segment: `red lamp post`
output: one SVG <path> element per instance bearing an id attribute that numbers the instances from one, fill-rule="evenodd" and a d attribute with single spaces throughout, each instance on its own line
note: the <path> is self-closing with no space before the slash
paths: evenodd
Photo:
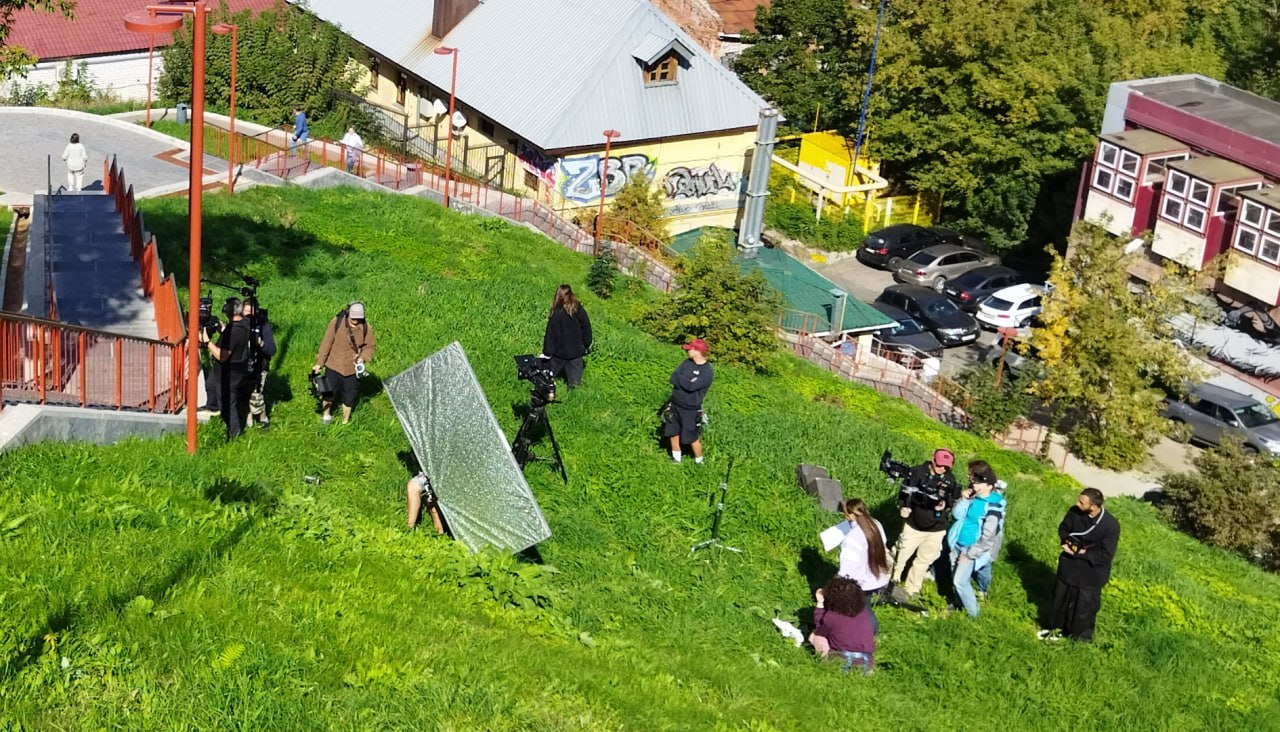
<path id="1" fill-rule="evenodd" d="M 598 257 L 601 234 L 601 229 L 608 177 L 608 171 L 612 139 L 619 137 L 622 133 L 613 129 L 608 129 L 603 132 L 605 139 L 605 155 L 600 174 L 600 185 L 601 189 L 598 214 L 596 221 L 593 255 Z"/>
<path id="2" fill-rule="evenodd" d="M 197 414 L 199 383 L 199 350 L 194 341 L 199 331 L 199 305 L 201 267 L 203 167 L 205 42 L 208 8 L 203 0 L 187 5 L 147 5 L 144 10 L 135 11 L 124 16 L 125 29 L 149 34 L 170 33 L 182 27 L 182 14 L 193 14 L 191 157 L 189 185 L 189 270 L 187 405 L 187 451 L 194 455 L 197 444 Z"/>
<path id="3" fill-rule="evenodd" d="M 236 157 L 236 149 L 235 128 L 237 57 L 238 35 L 238 25 L 225 23 L 220 23 L 213 26 L 211 30 L 214 34 L 221 35 L 231 34 L 230 65 L 230 120 L 228 162 L 229 167 L 227 187 L 229 196 L 234 194 L 234 177 Z"/>
<path id="4" fill-rule="evenodd" d="M 447 209 L 450 205 L 451 163 L 451 155 L 453 135 L 453 116 L 455 112 L 456 94 L 456 81 L 458 61 L 458 48 L 441 46 L 434 49 L 434 54 L 443 56 L 452 55 L 452 69 L 450 89 L 450 99 L 448 117 L 448 136 L 446 148 L 446 159 L 444 189 L 444 205 Z"/>

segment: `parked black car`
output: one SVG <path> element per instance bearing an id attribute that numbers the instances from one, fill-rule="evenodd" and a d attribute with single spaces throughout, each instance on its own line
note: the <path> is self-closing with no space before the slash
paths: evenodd
<path id="1" fill-rule="evenodd" d="M 875 335 L 884 346 L 908 354 L 918 356 L 922 353 L 927 356 L 941 358 L 943 350 L 943 346 L 934 335 L 903 310 L 881 303 L 876 303 L 871 306 L 894 321 L 897 324 L 877 331 Z"/>
<path id="2" fill-rule="evenodd" d="M 939 244 L 951 244 L 965 246 L 982 250 L 986 249 L 985 243 L 941 227 L 923 227 L 912 224 L 896 224 L 881 229 L 871 234 L 864 239 L 860 248 L 856 252 L 857 259 L 864 264 L 881 269 L 885 268 L 889 260 L 895 257 L 905 258 L 927 247 Z"/>
<path id="3" fill-rule="evenodd" d="M 945 347 L 964 345 L 976 341 L 979 330 L 978 324 L 973 317 L 963 312 L 946 296 L 929 288 L 915 285 L 893 285 L 885 289 L 874 302 L 892 306 L 904 311 L 933 333 Z"/>
<path id="4" fill-rule="evenodd" d="M 997 265 L 980 267 L 964 273 L 947 282 L 941 291 L 961 309 L 970 313 L 975 312 L 981 301 L 998 290 L 1014 285 L 1023 283 L 1027 280 L 1017 272 L 1007 267 Z"/>

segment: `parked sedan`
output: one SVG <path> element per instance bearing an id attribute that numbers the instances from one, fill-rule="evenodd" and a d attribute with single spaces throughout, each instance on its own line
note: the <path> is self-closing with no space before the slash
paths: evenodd
<path id="1" fill-rule="evenodd" d="M 1202 384 L 1192 388 L 1185 400 L 1169 399 L 1164 414 L 1169 419 L 1190 425 L 1192 440 L 1217 446 L 1227 432 L 1237 431 L 1244 440 L 1246 449 L 1280 457 L 1280 419 L 1264 405 L 1249 396 L 1210 384 Z"/>
<path id="2" fill-rule="evenodd" d="M 917 321 L 901 309 L 880 303 L 871 305 L 881 313 L 895 321 L 895 325 L 877 331 L 875 335 L 885 347 L 910 355 L 940 358 L 944 347 L 933 334 L 927 330 Z"/>
<path id="3" fill-rule="evenodd" d="M 1043 308 L 1042 300 L 1046 291 L 1043 286 L 1026 284 L 1020 284 L 1000 290 L 992 294 L 979 304 L 976 317 L 981 324 L 992 329 L 1004 327 L 1020 328 L 1029 325 L 1035 317 L 1039 315 Z"/>
<path id="4" fill-rule="evenodd" d="M 957 346 L 975 342 L 978 334 L 978 325 L 971 316 L 961 311 L 947 297 L 928 288 L 914 285 L 894 285 L 886 288 L 874 302 L 895 307 L 905 312 L 933 333 L 944 346 Z"/>
<path id="5" fill-rule="evenodd" d="M 896 224 L 881 229 L 867 236 L 856 253 L 857 259 L 865 265 L 883 269 L 893 257 L 905 258 L 925 248 L 940 244 L 964 245 L 972 249 L 982 250 L 985 246 L 981 241 L 967 237 L 941 227 L 923 227 L 912 224 Z"/>
<path id="6" fill-rule="evenodd" d="M 948 280 L 942 291 L 963 310 L 971 313 L 976 311 L 980 302 L 993 293 L 1007 287 L 1022 283 L 1023 277 L 1014 270 L 1003 266 L 985 266 L 967 271 L 952 279 Z"/>
<path id="7" fill-rule="evenodd" d="M 893 270 L 893 278 L 900 283 L 933 287 L 937 291 L 942 292 L 948 280 L 978 267 L 998 265 L 1000 261 L 999 256 L 951 244 L 942 244 L 925 248 L 906 258 L 890 260 L 889 268 Z"/>

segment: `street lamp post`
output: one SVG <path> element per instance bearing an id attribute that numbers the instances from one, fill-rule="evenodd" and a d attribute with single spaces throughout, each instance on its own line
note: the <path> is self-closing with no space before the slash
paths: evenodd
<path id="1" fill-rule="evenodd" d="M 451 171 L 451 155 L 453 135 L 453 117 L 455 112 L 456 94 L 456 83 L 458 60 L 458 48 L 441 46 L 433 50 L 436 55 L 452 55 L 452 68 L 450 88 L 450 99 L 448 117 L 448 136 L 446 148 L 446 159 L 444 189 L 444 205 L 447 209 L 450 205 L 450 186 L 452 178 Z"/>
<path id="2" fill-rule="evenodd" d="M 601 234 L 601 228 L 608 178 L 608 172 L 612 139 L 620 136 L 620 132 L 613 129 L 608 129 L 603 132 L 605 140 L 605 154 L 600 174 L 600 194 L 598 214 L 596 220 L 595 233 L 593 251 L 593 256 L 598 256 Z"/>
<path id="3" fill-rule="evenodd" d="M 234 177 L 236 157 L 236 149 L 235 128 L 237 60 L 238 32 L 238 25 L 225 23 L 220 23 L 213 26 L 211 30 L 215 34 L 221 35 L 230 34 L 231 38 L 230 63 L 230 113 L 228 162 L 229 166 L 227 187 L 229 196 L 234 194 Z"/>
<path id="4" fill-rule="evenodd" d="M 204 132 L 204 82 L 207 16 L 209 9 L 203 0 L 187 5 L 147 5 L 144 9 L 124 15 L 124 24 L 128 30 L 150 34 L 171 33 L 182 27 L 182 14 L 193 14 L 193 19 L 191 157 L 189 185 L 189 290 L 187 347 L 188 357 L 186 410 L 187 414 L 186 437 L 188 453 L 194 454 L 197 446 L 197 414 L 199 387 L 199 351 L 196 341 L 199 331 L 199 302 L 201 271 L 202 212 Z"/>

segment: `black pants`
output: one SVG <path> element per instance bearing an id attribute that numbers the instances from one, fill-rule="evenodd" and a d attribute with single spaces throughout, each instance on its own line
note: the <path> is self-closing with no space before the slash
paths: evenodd
<path id="1" fill-rule="evenodd" d="M 245 369 L 232 366 L 222 367 L 222 415 L 227 427 L 228 438 L 234 438 L 243 433 L 249 408 L 249 398 L 253 385 L 249 375 Z"/>
<path id="2" fill-rule="evenodd" d="M 563 359 L 552 357 L 549 364 L 557 376 L 563 376 L 567 385 L 571 388 L 575 388 L 581 385 L 585 365 L 583 356 L 573 359 Z"/>
<path id="3" fill-rule="evenodd" d="M 1078 641 L 1092 642 L 1097 612 L 1100 610 L 1101 588 L 1085 588 L 1067 584 L 1059 577 L 1056 582 L 1050 627 L 1061 629 L 1062 633 Z"/>
<path id="4" fill-rule="evenodd" d="M 221 388 L 222 384 L 222 364 L 216 360 L 210 358 L 210 366 L 205 370 L 206 409 L 216 412 L 222 412 Z"/>

